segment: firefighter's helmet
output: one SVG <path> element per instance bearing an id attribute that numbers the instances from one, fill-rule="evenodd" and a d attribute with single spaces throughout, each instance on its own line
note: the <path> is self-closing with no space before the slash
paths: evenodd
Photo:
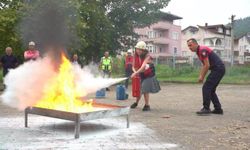
<path id="1" fill-rule="evenodd" d="M 140 41 L 136 44 L 135 48 L 139 49 L 146 50 L 146 43 L 144 41 Z"/>
<path id="2" fill-rule="evenodd" d="M 35 46 L 35 42 L 31 41 L 29 42 L 29 46 Z"/>

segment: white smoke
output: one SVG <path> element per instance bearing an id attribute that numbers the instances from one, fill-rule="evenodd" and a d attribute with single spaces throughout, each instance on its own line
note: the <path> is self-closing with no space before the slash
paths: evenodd
<path id="1" fill-rule="evenodd" d="M 76 82 L 77 88 L 78 89 L 81 91 L 85 91 L 87 92 L 86 95 L 82 95 L 82 96 L 86 96 L 87 94 L 95 92 L 99 89 L 107 87 L 109 87 L 109 86 L 122 81 L 126 79 L 127 78 L 119 78 L 115 79 L 109 78 L 104 78 L 97 73 L 95 74 L 92 73 L 91 66 L 87 66 L 82 69 L 77 65 L 75 65 L 73 71 L 74 69 L 74 74 L 75 74 L 77 78 Z"/>
<path id="2" fill-rule="evenodd" d="M 12 107 L 17 108 L 20 110 L 24 110 L 26 107 L 35 105 L 37 101 L 43 97 L 43 92 L 45 87 L 48 86 L 52 79 L 57 76 L 57 72 L 53 69 L 52 61 L 48 58 L 39 59 L 35 61 L 30 61 L 26 62 L 22 65 L 15 69 L 11 69 L 4 79 L 4 83 L 7 87 L 1 97 L 2 101 L 6 104 Z M 84 91 L 80 97 L 84 97 L 91 93 L 93 93 L 102 88 L 109 87 L 109 86 L 122 81 L 126 79 L 126 78 L 111 79 L 103 78 L 100 75 L 92 73 L 90 69 L 94 67 L 87 67 L 81 68 L 77 65 L 73 65 L 73 71 L 75 78 L 75 84 L 78 91 Z M 97 68 L 94 70 L 98 70 Z"/>

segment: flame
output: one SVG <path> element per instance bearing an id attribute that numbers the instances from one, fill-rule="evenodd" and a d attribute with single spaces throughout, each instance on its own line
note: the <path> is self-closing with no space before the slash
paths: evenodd
<path id="1" fill-rule="evenodd" d="M 51 82 L 45 87 L 44 91 L 44 95 L 42 99 L 38 101 L 38 103 L 34 106 L 38 107 L 57 110 L 72 112 L 81 112 L 92 111 L 93 109 L 92 105 L 93 101 L 91 100 L 86 101 L 82 101 L 80 98 L 84 91 L 81 91 L 77 90 L 76 86 L 76 82 L 75 80 L 76 78 L 73 71 L 73 67 L 74 67 L 68 59 L 62 54 L 62 64 L 60 64 L 59 72 L 57 76 L 52 78 Z"/>

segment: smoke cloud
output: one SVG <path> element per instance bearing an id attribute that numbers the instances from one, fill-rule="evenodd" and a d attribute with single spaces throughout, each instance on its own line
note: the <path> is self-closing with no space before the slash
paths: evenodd
<path id="1" fill-rule="evenodd" d="M 20 110 L 24 110 L 27 106 L 34 106 L 37 102 L 39 100 L 43 97 L 45 87 L 50 85 L 51 81 L 59 74 L 54 70 L 52 63 L 54 62 L 50 58 L 46 57 L 46 58 L 35 60 L 37 61 L 31 61 L 27 62 L 15 69 L 10 70 L 4 79 L 4 84 L 8 85 L 1 97 L 2 101 L 6 104 L 12 107 L 17 108 Z M 110 79 L 112 78 L 103 78 L 99 75 L 91 73 L 91 67 L 87 67 L 81 68 L 77 65 L 73 65 L 72 73 L 73 73 L 75 79 L 74 83 L 77 90 L 83 91 L 81 97 L 85 97 L 89 94 L 93 93 L 102 88 L 109 87 L 109 86 L 122 81 L 127 78 Z"/>
<path id="2" fill-rule="evenodd" d="M 27 45 L 29 41 L 34 41 L 37 47 L 42 55 L 46 54 L 53 58 L 53 61 L 60 62 L 60 55 L 57 55 L 62 51 L 64 51 L 74 40 L 74 42 L 78 39 L 76 35 L 77 35 L 74 29 L 71 25 L 76 23 L 76 11 L 71 1 L 63 0 L 39 0 L 33 1 L 27 0 L 26 2 L 27 8 L 22 12 L 24 17 L 22 18 L 20 23 L 18 27 L 18 30 L 21 36 L 24 45 Z M 63 52 L 66 53 L 68 52 Z"/>

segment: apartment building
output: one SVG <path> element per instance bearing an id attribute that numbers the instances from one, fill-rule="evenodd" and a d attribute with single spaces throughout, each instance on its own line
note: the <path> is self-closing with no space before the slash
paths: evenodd
<path id="1" fill-rule="evenodd" d="M 195 26 L 190 26 L 182 30 L 182 48 L 181 55 L 184 57 L 188 57 L 193 58 L 195 54 L 193 53 L 188 49 L 186 41 L 191 38 L 193 38 L 197 39 L 197 40 L 200 45 L 204 45 L 209 47 L 223 59 L 223 61 L 230 62 L 231 56 L 231 28 L 222 24 L 216 25 L 211 25 L 205 24 L 205 26 L 199 26 L 199 24 L 196 28 Z"/>
<path id="2" fill-rule="evenodd" d="M 181 56 L 181 26 L 175 25 L 174 22 L 176 20 L 182 19 L 181 17 L 168 13 L 164 13 L 163 17 L 161 17 L 159 21 L 147 27 L 141 28 L 135 28 L 134 30 L 139 36 L 139 41 L 142 40 L 146 42 L 148 47 L 148 49 L 152 54 L 152 56 L 156 58 L 160 57 L 177 56 Z"/>

